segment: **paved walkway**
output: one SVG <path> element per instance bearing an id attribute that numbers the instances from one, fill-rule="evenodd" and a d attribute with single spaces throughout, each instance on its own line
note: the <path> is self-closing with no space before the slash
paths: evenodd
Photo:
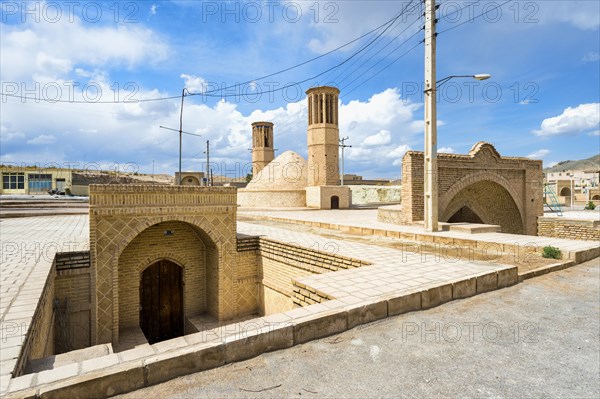
<path id="1" fill-rule="evenodd" d="M 400 295 L 407 292 L 434 287 L 475 276 L 514 267 L 461 259 L 455 259 L 449 254 L 431 254 L 410 249 L 405 251 L 396 249 L 348 241 L 338 240 L 307 233 L 301 233 L 293 230 L 242 222 L 238 222 L 238 232 L 249 235 L 262 235 L 277 241 L 322 251 L 332 255 L 340 255 L 368 262 L 370 266 L 305 277 L 296 280 L 339 300 L 341 305 L 355 303 L 373 297 L 378 297 L 393 293 Z M 334 306 L 333 302 L 327 306 Z"/>
<path id="2" fill-rule="evenodd" d="M 362 210 L 352 210 L 315 210 L 299 212 L 293 211 L 274 211 L 240 212 L 238 216 L 265 217 L 274 219 L 283 219 L 307 222 L 323 223 L 339 227 L 340 226 L 357 227 L 365 229 L 375 229 L 396 232 L 418 234 L 422 236 L 428 236 L 461 240 L 475 240 L 492 244 L 505 244 L 521 246 L 534 246 L 541 247 L 549 245 L 558 247 L 564 252 L 583 251 L 599 247 L 599 243 L 592 241 L 571 240 L 557 238 L 499 233 L 487 233 L 471 234 L 455 231 L 448 231 L 432 233 L 426 232 L 424 228 L 416 225 L 399 225 L 381 222 L 377 221 L 377 210 L 368 209 Z"/>
<path id="3" fill-rule="evenodd" d="M 264 318 L 274 322 L 285 322 L 305 317 L 329 317 L 334 312 L 345 320 L 346 314 L 353 312 L 359 325 L 372 317 L 385 317 L 388 313 L 388 301 L 405 298 L 418 293 L 418 308 L 426 308 L 454 299 L 514 284 L 517 277 L 515 267 L 454 258 L 451 254 L 427 254 L 409 249 L 404 251 L 397 249 L 335 239 L 294 230 L 238 221 L 238 233 L 249 235 L 263 235 L 272 240 L 369 262 L 369 266 L 318 275 L 313 275 L 297 279 L 298 286 L 315 289 L 334 299 L 319 304 Z M 49 275 L 55 253 L 89 250 L 89 228 L 87 215 L 7 219 L 0 221 L 1 259 L 0 321 L 2 325 L 1 356 L 1 391 L 5 390 L 17 361 L 26 334 Z M 357 227 L 363 229 L 377 229 L 425 234 L 419 226 L 400 226 L 376 222 L 376 211 L 366 210 L 306 211 L 252 212 L 253 215 Z M 431 236 L 517 245 L 533 242 L 537 245 L 553 245 L 565 250 L 575 251 L 598 247 L 598 243 L 541 237 L 532 237 L 494 233 L 487 233 L 472 235 L 459 232 L 439 232 Z M 383 314 L 370 313 L 384 309 Z M 389 315 L 393 314 L 390 301 Z M 406 303 L 396 302 L 401 308 Z M 346 329 L 345 325 L 340 327 L 336 331 Z M 349 320 L 347 327 L 352 328 Z"/>
<path id="4" fill-rule="evenodd" d="M 598 312 L 600 265 L 597 259 L 572 268 L 530 280 L 509 288 L 450 303 L 425 311 L 408 313 L 349 330 L 336 336 L 310 342 L 281 351 L 264 354 L 253 359 L 182 377 L 118 397 L 122 399 L 169 398 L 364 398 L 482 398 L 600 398 L 600 342 L 598 338 L 600 319 Z"/>
<path id="5" fill-rule="evenodd" d="M 26 335 L 49 275 L 54 258 L 56 253 L 89 250 L 89 242 L 88 215 L 82 216 L 55 216 L 9 219 L 0 220 L 0 324 L 1 328 L 0 351 L 0 378 L 2 389 L 7 384 L 9 375 L 14 369 Z"/>

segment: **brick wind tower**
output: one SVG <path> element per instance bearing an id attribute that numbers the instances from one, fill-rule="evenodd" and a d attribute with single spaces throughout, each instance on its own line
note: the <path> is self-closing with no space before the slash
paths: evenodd
<path id="1" fill-rule="evenodd" d="M 260 171 L 274 159 L 273 127 L 273 123 L 261 121 L 252 123 L 252 169 L 253 177 L 256 177 Z"/>
<path id="2" fill-rule="evenodd" d="M 340 186 L 339 171 L 339 139 L 338 116 L 338 102 L 339 90 L 335 87 L 321 86 L 309 89 L 306 93 L 308 97 L 308 126 L 307 133 L 308 155 L 308 171 L 307 206 L 323 209 L 349 208 L 350 191 L 348 187 Z"/>
<path id="3" fill-rule="evenodd" d="M 339 149 L 338 104 L 339 90 L 334 87 L 322 86 L 309 89 L 306 93 L 308 97 L 308 129 L 307 133 L 308 149 L 308 186 L 339 185 L 339 161 L 338 157 Z"/>

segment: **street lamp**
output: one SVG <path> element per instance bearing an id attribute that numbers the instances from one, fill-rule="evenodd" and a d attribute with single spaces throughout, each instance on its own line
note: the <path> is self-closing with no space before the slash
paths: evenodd
<path id="1" fill-rule="evenodd" d="M 473 75 L 451 75 L 440 80 L 436 81 L 436 86 L 439 87 L 444 84 L 448 81 L 453 78 L 472 78 L 480 81 L 489 79 L 492 76 L 489 74 L 477 74 Z"/>
<path id="2" fill-rule="evenodd" d="M 433 232 L 438 231 L 439 227 L 438 218 L 438 195 L 437 172 L 437 107 L 436 96 L 437 88 L 454 78 L 472 78 L 478 80 L 485 80 L 490 78 L 491 74 L 459 75 L 451 75 L 434 82 L 435 76 L 435 66 L 429 66 L 429 82 L 432 82 L 425 91 L 426 98 L 425 105 L 425 136 L 424 195 L 424 225 L 426 230 Z"/>

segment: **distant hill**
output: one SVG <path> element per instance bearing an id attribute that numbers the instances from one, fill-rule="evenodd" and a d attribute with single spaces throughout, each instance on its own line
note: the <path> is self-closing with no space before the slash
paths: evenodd
<path id="1" fill-rule="evenodd" d="M 550 173 L 567 171 L 571 170 L 576 171 L 596 171 L 600 170 L 600 153 L 587 159 L 581 160 L 572 160 L 562 161 L 553 167 L 544 169 L 544 173 Z"/>

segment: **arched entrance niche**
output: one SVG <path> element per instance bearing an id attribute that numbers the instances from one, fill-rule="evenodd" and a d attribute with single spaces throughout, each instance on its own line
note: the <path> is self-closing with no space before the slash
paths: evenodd
<path id="1" fill-rule="evenodd" d="M 217 316 L 218 277 L 216 273 L 218 264 L 218 254 L 217 247 L 207 234 L 197 226 L 181 221 L 165 221 L 153 225 L 145 229 L 132 239 L 123 250 L 118 259 L 118 295 L 116 302 L 118 310 L 117 327 L 119 332 L 133 328 L 141 328 L 150 343 L 183 335 L 186 318 L 206 313 Z"/>
<path id="2" fill-rule="evenodd" d="M 441 216 L 440 221 L 457 223 L 462 222 L 490 224 L 501 226 L 501 231 L 507 233 L 520 234 L 524 234 L 523 223 L 521 213 L 513 197 L 505 187 L 497 182 L 486 180 L 481 180 L 464 186 L 464 188 L 453 191 L 456 192 L 450 200 L 446 199 L 439 203 L 445 207 L 440 209 Z"/>

